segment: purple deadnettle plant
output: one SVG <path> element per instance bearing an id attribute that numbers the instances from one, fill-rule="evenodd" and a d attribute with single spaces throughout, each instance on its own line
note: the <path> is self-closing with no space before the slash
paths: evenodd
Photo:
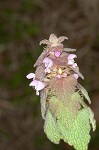
<path id="1" fill-rule="evenodd" d="M 58 38 L 53 34 L 51 34 L 48 41 L 45 39 L 40 42 L 40 46 L 42 44 L 46 44 L 46 46 L 34 65 L 36 69 L 35 73 L 28 73 L 27 78 L 32 80 L 29 86 L 32 86 L 36 91 L 36 95 L 40 95 L 41 109 L 42 118 L 44 119 L 44 131 L 47 136 L 53 143 L 57 144 L 62 140 L 72 146 L 77 150 L 88 150 L 88 144 L 90 140 L 90 131 L 92 126 L 93 131 L 95 131 L 96 127 L 96 122 L 94 118 L 94 115 L 92 111 L 89 106 L 85 103 L 84 98 L 89 102 L 90 105 L 91 101 L 87 92 L 78 82 L 78 78 L 80 77 L 84 79 L 83 75 L 79 72 L 79 68 L 75 60 L 78 57 L 74 54 L 71 53 L 75 51 L 75 49 L 68 48 L 64 48 L 64 46 L 62 43 L 65 39 L 68 40 L 68 38 L 64 36 L 62 36 Z"/>

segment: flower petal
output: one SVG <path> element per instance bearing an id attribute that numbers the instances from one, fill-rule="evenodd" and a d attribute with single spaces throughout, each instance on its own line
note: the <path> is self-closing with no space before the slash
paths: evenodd
<path id="1" fill-rule="evenodd" d="M 77 63 L 75 63 L 71 66 L 74 68 L 77 67 Z"/>
<path id="2" fill-rule="evenodd" d="M 56 75 L 57 78 L 61 78 L 61 75 L 59 74 Z"/>
<path id="3" fill-rule="evenodd" d="M 45 63 L 45 67 L 50 68 L 53 64 L 52 60 L 47 57 L 43 60 L 43 63 Z"/>
<path id="4" fill-rule="evenodd" d="M 69 54 L 68 59 L 73 59 L 78 57 L 74 54 Z"/>
<path id="5" fill-rule="evenodd" d="M 50 60 L 47 56 L 45 59 L 44 57 L 43 63 L 44 63 L 46 64 L 44 65 L 49 64 Z"/>
<path id="6" fill-rule="evenodd" d="M 35 78 L 35 74 L 33 73 L 29 73 L 26 77 L 29 79 Z"/>
<path id="7" fill-rule="evenodd" d="M 39 95 L 39 91 L 36 91 L 36 95 L 38 96 Z"/>
<path id="8" fill-rule="evenodd" d="M 68 60 L 68 65 L 73 65 L 74 64 L 74 60 Z"/>
<path id="9" fill-rule="evenodd" d="M 41 90 L 45 87 L 45 83 L 43 82 L 37 81 L 38 83 L 36 87 L 35 85 L 35 88 L 37 91 Z"/>
<path id="10" fill-rule="evenodd" d="M 73 75 L 77 80 L 78 78 L 78 74 L 73 74 Z"/>
<path id="11" fill-rule="evenodd" d="M 36 86 L 34 87 L 38 86 L 38 81 L 37 80 L 33 80 L 29 85 L 30 86 Z"/>
<path id="12" fill-rule="evenodd" d="M 57 50 L 55 52 L 55 56 L 58 57 L 60 56 L 61 52 Z"/>

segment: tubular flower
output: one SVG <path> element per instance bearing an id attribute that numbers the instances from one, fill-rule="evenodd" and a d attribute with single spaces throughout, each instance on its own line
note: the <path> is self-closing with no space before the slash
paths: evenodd
<path id="1" fill-rule="evenodd" d="M 33 73 L 29 73 L 26 77 L 29 79 L 33 79 L 33 81 L 28 85 L 34 87 L 35 87 L 36 93 L 36 95 L 39 95 L 39 91 L 43 89 L 44 89 L 45 85 L 46 84 L 40 81 L 36 80 L 35 79 L 35 74 Z"/>
<path id="2" fill-rule="evenodd" d="M 39 95 L 39 91 L 43 89 L 44 89 L 45 85 L 46 84 L 42 82 L 37 80 L 33 80 L 29 85 L 30 86 L 34 86 L 36 91 L 36 95 Z"/>
<path id="3" fill-rule="evenodd" d="M 78 78 L 78 74 L 73 74 L 73 75 L 77 80 Z"/>
<path id="4" fill-rule="evenodd" d="M 74 63 L 74 58 L 78 57 L 74 54 L 69 54 L 68 57 L 68 65 L 73 65 Z"/>
<path id="5" fill-rule="evenodd" d="M 74 54 L 70 54 L 67 52 L 71 52 L 75 51 L 75 49 L 65 48 L 64 47 L 62 43 L 65 39 L 69 39 L 67 37 L 63 36 L 57 38 L 54 34 L 50 34 L 49 40 L 43 40 L 39 43 L 41 44 L 46 44 L 47 46 L 39 57 L 34 65 L 36 68 L 35 74 L 31 73 L 26 76 L 28 79 L 32 79 L 32 82 L 28 85 L 33 87 L 36 91 L 36 95 L 40 95 L 41 109 L 41 113 L 42 117 L 44 120 L 44 131 L 47 136 L 53 143 L 57 144 L 62 140 L 72 146 L 77 150 L 88 150 L 88 144 L 90 140 L 90 136 L 91 124 L 94 132 L 96 128 L 96 122 L 94 118 L 94 115 L 92 111 L 89 106 L 88 107 L 84 101 L 84 97 L 90 104 L 91 102 L 90 98 L 86 90 L 78 82 L 78 77 L 80 77 L 84 79 L 83 75 L 79 72 L 79 68 L 77 64 L 74 59 L 78 57 Z"/>
<path id="6" fill-rule="evenodd" d="M 45 58 L 44 58 L 43 62 L 45 65 L 45 73 L 50 73 L 50 69 L 53 65 L 53 64 L 52 60 L 47 57 Z"/>
<path id="7" fill-rule="evenodd" d="M 28 79 L 32 79 L 33 78 L 34 79 L 35 78 L 35 74 L 34 73 L 30 73 L 26 76 Z"/>

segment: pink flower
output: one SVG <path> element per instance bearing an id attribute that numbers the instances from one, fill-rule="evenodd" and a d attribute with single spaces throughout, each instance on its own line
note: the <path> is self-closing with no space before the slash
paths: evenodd
<path id="1" fill-rule="evenodd" d="M 68 59 L 73 59 L 78 57 L 74 54 L 69 54 Z"/>
<path id="2" fill-rule="evenodd" d="M 34 86 L 36 91 L 36 95 L 39 95 L 39 91 L 43 89 L 44 89 L 45 85 L 45 83 L 37 80 L 33 80 L 29 85 L 30 86 Z"/>
<path id="3" fill-rule="evenodd" d="M 75 63 L 71 66 L 74 68 L 77 67 L 77 63 Z"/>
<path id="4" fill-rule="evenodd" d="M 45 73 L 50 73 L 50 67 L 54 66 L 53 65 L 53 64 L 52 60 L 47 57 L 45 59 L 44 57 L 43 63 L 45 64 L 46 70 L 45 68 Z"/>
<path id="5" fill-rule="evenodd" d="M 61 78 L 61 75 L 59 74 L 56 75 L 57 78 Z"/>
<path id="6" fill-rule="evenodd" d="M 59 57 L 61 53 L 60 51 L 56 50 L 54 54 L 55 54 L 56 57 Z"/>
<path id="7" fill-rule="evenodd" d="M 29 79 L 35 78 L 35 74 L 33 73 L 29 73 L 26 77 Z"/>
<path id="8" fill-rule="evenodd" d="M 36 95 L 39 95 L 39 91 L 43 89 L 45 87 L 45 83 L 37 80 L 35 80 L 35 74 L 33 73 L 29 73 L 26 77 L 29 79 L 33 79 L 33 81 L 28 85 L 31 86 L 35 87 L 36 93 Z"/>
<path id="9" fill-rule="evenodd" d="M 73 74 L 73 75 L 77 80 L 78 78 L 78 74 Z"/>
<path id="10" fill-rule="evenodd" d="M 69 54 L 68 59 L 68 65 L 72 65 L 73 68 L 76 68 L 77 67 L 77 63 L 75 63 L 74 58 L 78 57 L 74 54 Z"/>
<path id="11" fill-rule="evenodd" d="M 58 78 L 64 77 L 63 78 L 67 77 L 67 73 L 63 73 L 62 75 L 58 74 L 55 76 Z"/>
<path id="12" fill-rule="evenodd" d="M 74 54 L 69 54 L 68 59 L 68 65 L 73 65 L 74 63 L 74 58 L 78 57 Z"/>

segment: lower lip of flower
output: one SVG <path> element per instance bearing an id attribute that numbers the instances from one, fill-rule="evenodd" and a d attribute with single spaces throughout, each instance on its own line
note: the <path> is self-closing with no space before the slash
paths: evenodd
<path id="1" fill-rule="evenodd" d="M 29 79 L 35 78 L 35 74 L 33 73 L 29 73 L 26 77 Z"/>

